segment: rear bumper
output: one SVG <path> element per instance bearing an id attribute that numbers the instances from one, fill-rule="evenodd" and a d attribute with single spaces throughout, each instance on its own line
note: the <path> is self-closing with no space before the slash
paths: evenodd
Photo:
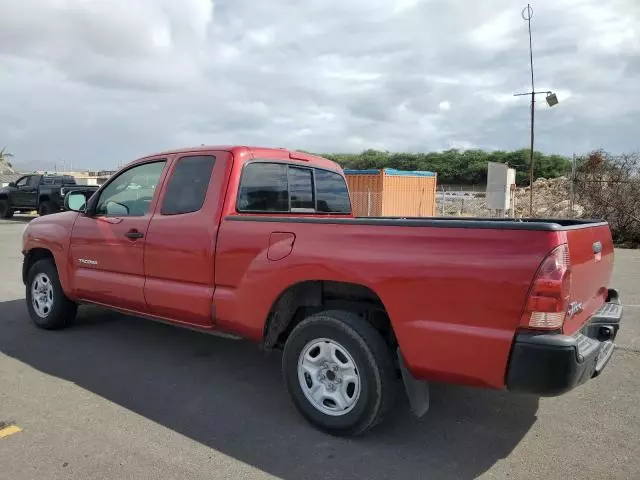
<path id="1" fill-rule="evenodd" d="M 608 301 L 585 325 L 581 331 L 571 336 L 554 333 L 543 334 L 539 333 L 520 333 L 516 335 L 507 371 L 506 382 L 507 388 L 511 391 L 530 393 L 542 396 L 556 396 L 564 393 L 600 374 L 611 358 L 614 350 L 614 340 L 618 332 L 623 314 L 623 309 L 615 290 L 610 290 Z"/>

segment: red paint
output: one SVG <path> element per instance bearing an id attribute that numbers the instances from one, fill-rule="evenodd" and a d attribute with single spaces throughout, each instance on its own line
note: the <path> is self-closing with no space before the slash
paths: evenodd
<path id="1" fill-rule="evenodd" d="M 66 294 L 76 300 L 98 303 L 118 309 L 202 328 L 226 330 L 258 342 L 262 340 L 267 316 L 275 301 L 289 286 L 308 280 L 330 280 L 365 285 L 380 297 L 390 317 L 402 353 L 412 373 L 419 378 L 499 388 L 504 386 L 504 378 L 513 337 L 519 326 L 533 279 L 545 256 L 561 243 L 569 243 L 572 269 L 571 299 L 583 302 L 584 310 L 565 322 L 564 332 L 573 334 L 603 302 L 612 267 L 613 249 L 609 227 L 592 227 L 566 231 L 542 231 L 304 223 L 286 221 L 303 215 L 274 215 L 285 219 L 278 223 L 229 221 L 228 216 L 244 216 L 236 212 L 235 203 L 242 166 L 252 158 L 266 158 L 341 171 L 333 161 L 285 150 L 242 147 L 206 147 L 183 151 L 167 152 L 138 160 L 130 165 L 161 157 L 168 162 L 156 189 L 149 213 L 143 217 L 95 218 L 69 212 L 34 220 L 26 230 L 24 249 L 45 248 L 53 252 Z M 216 156 L 216 162 L 202 210 L 182 215 L 162 215 L 160 211 L 166 183 L 179 158 L 188 154 Z M 131 240 L 123 236 L 132 227 L 145 234 L 143 239 Z M 597 240 L 603 245 L 599 262 L 592 247 Z M 96 260 L 98 265 L 84 264 L 80 259 Z"/>
<path id="2" fill-rule="evenodd" d="M 274 261 L 279 261 L 290 255 L 293 250 L 295 239 L 295 234 L 287 232 L 272 232 L 269 239 L 268 259 Z"/>

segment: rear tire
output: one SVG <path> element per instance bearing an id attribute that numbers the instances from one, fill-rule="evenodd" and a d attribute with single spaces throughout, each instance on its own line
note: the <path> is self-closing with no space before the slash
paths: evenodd
<path id="1" fill-rule="evenodd" d="M 361 434 L 377 424 L 392 404 L 396 386 L 396 378 L 391 352 L 378 331 L 369 323 L 353 313 L 340 311 L 327 311 L 310 316 L 295 327 L 286 342 L 283 357 L 283 373 L 286 386 L 294 404 L 303 417 L 318 429 L 337 436 L 348 436 Z"/>
<path id="2" fill-rule="evenodd" d="M 41 216 L 45 216 L 50 214 L 54 212 L 53 205 L 49 202 L 42 202 L 39 207 L 38 210 L 38 215 Z"/>
<path id="3" fill-rule="evenodd" d="M 8 200 L 0 200 L 0 219 L 9 219 L 13 217 L 14 212 L 10 205 Z"/>
<path id="4" fill-rule="evenodd" d="M 26 296 L 27 306 L 31 319 L 37 327 L 50 330 L 63 328 L 72 324 L 77 314 L 77 305 L 65 296 L 60 283 L 57 270 L 53 261 L 48 259 L 42 259 L 33 264 L 28 272 L 26 286 Z"/>

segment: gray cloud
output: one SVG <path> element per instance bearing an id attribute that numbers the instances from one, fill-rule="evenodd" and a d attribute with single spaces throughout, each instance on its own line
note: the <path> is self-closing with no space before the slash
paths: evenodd
<path id="1" fill-rule="evenodd" d="M 414 151 L 472 147 L 508 149 L 526 147 L 528 139 L 528 99 L 512 97 L 513 92 L 529 90 L 526 25 L 520 17 L 520 7 L 509 0 L 464 1 L 460 0 L 353 0 L 346 2 L 324 0 L 256 2 L 252 0 L 142 0 L 136 1 L 0 0 L 0 142 L 16 154 L 16 163 L 31 164 L 65 160 L 79 167 L 109 167 L 155 151 L 204 143 L 260 144 L 321 151 L 358 151 L 365 148 Z M 640 97 L 636 94 L 640 78 L 640 4 L 635 0 L 540 0 L 534 4 L 536 87 L 556 90 L 562 103 L 550 110 L 540 97 L 537 106 L 537 147 L 543 151 L 569 154 L 601 146 L 614 151 L 638 149 L 635 132 L 640 116 Z"/>

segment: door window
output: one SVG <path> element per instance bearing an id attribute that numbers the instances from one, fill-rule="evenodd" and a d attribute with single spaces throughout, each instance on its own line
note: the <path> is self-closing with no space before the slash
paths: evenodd
<path id="1" fill-rule="evenodd" d="M 37 188 L 39 185 L 41 177 L 39 176 L 30 176 L 29 179 L 28 183 L 29 187 L 33 188 Z"/>
<path id="2" fill-rule="evenodd" d="M 190 156 L 180 158 L 167 185 L 161 210 L 161 215 L 172 215 L 190 213 L 195 212 L 201 209 L 204 203 L 216 157 L 210 156 Z"/>
<path id="3" fill-rule="evenodd" d="M 101 194 L 95 211 L 96 215 L 119 216 L 143 216 L 149 213 L 151 204 L 158 181 L 166 164 L 166 160 L 162 160 L 136 166 L 123 172 L 107 185 Z"/>
<path id="4" fill-rule="evenodd" d="M 30 177 L 26 176 L 28 177 L 23 177 L 16 182 L 16 186 L 19 187 L 23 187 L 27 186 Z"/>

